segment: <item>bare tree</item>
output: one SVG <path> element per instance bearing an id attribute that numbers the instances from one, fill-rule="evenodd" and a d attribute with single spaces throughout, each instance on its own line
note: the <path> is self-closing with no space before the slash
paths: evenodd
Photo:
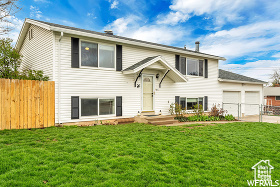
<path id="1" fill-rule="evenodd" d="M 280 83 L 280 69 L 275 69 L 273 74 L 271 75 L 270 79 L 272 79 L 272 85 L 274 88 L 277 84 L 278 87 Z"/>
<path id="2" fill-rule="evenodd" d="M 9 32 L 14 28 L 11 25 L 11 23 L 10 18 L 16 14 L 17 12 L 21 10 L 21 9 L 17 4 L 18 0 L 0 0 L 0 35 L 1 35 L 5 34 Z"/>

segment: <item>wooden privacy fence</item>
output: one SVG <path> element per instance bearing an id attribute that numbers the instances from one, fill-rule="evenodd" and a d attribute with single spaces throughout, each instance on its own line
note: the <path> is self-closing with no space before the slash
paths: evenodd
<path id="1" fill-rule="evenodd" d="M 0 79 L 0 130 L 9 129 L 18 129 L 41 128 L 54 126 L 55 122 L 55 85 L 53 81 L 38 81 L 30 80 L 4 79 Z"/>

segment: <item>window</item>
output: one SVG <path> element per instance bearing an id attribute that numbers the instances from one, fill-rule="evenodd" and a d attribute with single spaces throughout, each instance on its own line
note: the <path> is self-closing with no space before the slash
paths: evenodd
<path id="1" fill-rule="evenodd" d="M 98 67 L 111 68 L 115 68 L 115 48 L 114 46 L 104 45 L 89 42 L 81 41 L 81 65 L 84 66 Z"/>
<path id="2" fill-rule="evenodd" d="M 81 116 L 90 116 L 97 115 L 98 113 L 98 99 L 81 99 Z"/>
<path id="3" fill-rule="evenodd" d="M 193 110 L 195 105 L 197 105 L 198 104 L 203 106 L 203 98 L 188 98 L 187 101 L 187 110 Z"/>
<path id="4" fill-rule="evenodd" d="M 114 99 L 100 99 L 99 102 L 99 115 L 106 115 L 115 114 L 115 104 Z"/>
<path id="5" fill-rule="evenodd" d="M 280 100 L 280 96 L 275 96 L 275 100 Z"/>
<path id="6" fill-rule="evenodd" d="M 180 97 L 180 104 L 182 107 L 182 109 L 186 109 L 186 98 L 184 97 Z"/>
<path id="7" fill-rule="evenodd" d="M 83 66 L 87 66 L 98 67 L 98 48 L 97 44 L 94 43 L 84 42 L 82 40 L 81 45 L 81 65 Z"/>
<path id="8" fill-rule="evenodd" d="M 186 58 L 185 57 L 181 57 L 180 60 L 179 67 L 179 71 L 184 75 L 186 75 Z"/>
<path id="9" fill-rule="evenodd" d="M 81 101 L 81 116 L 91 116 L 104 115 L 108 115 L 115 114 L 115 99 L 107 99 L 89 98 L 91 99 L 86 98 L 82 98 Z"/>
<path id="10" fill-rule="evenodd" d="M 101 45 L 99 47 L 99 56 L 100 54 L 99 62 L 99 66 L 101 67 L 110 68 L 114 68 L 115 60 L 114 61 L 115 57 L 114 58 L 115 50 L 114 52 L 115 48 L 113 46 L 109 46 Z"/>
<path id="11" fill-rule="evenodd" d="M 202 76 L 203 76 L 203 62 L 204 62 L 203 60 L 189 59 L 187 61 L 187 75 Z"/>

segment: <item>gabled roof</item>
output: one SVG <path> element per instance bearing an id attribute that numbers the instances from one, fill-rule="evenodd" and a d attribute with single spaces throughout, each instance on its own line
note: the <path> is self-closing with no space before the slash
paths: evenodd
<path id="1" fill-rule="evenodd" d="M 155 56 L 146 58 L 131 66 L 123 70 L 123 73 L 126 74 L 132 74 L 137 73 L 143 69 L 148 68 L 154 64 L 156 63 L 160 63 L 162 67 L 166 71 L 169 70 L 168 74 L 166 75 L 170 78 L 175 82 L 187 82 L 187 78 L 183 75 L 176 69 L 171 66 L 163 57 L 159 55 L 160 56 Z M 161 71 L 164 70 L 162 69 L 157 69 Z"/>
<path id="2" fill-rule="evenodd" d="M 280 87 L 265 87 L 264 90 L 264 96 L 280 96 Z"/>
<path id="3" fill-rule="evenodd" d="M 122 71 L 126 71 L 133 70 L 141 66 L 154 59 L 160 56 L 154 56 L 152 57 L 148 57 L 131 66 L 127 68 L 124 70 Z"/>
<path id="4" fill-rule="evenodd" d="M 219 81 L 228 82 L 244 82 L 244 83 L 248 82 L 258 84 L 265 84 L 268 83 L 261 80 L 256 79 L 242 75 L 234 73 L 220 69 L 219 70 Z"/>
<path id="5" fill-rule="evenodd" d="M 195 51 L 182 48 L 176 47 L 145 41 L 130 38 L 114 35 L 88 30 L 73 27 L 52 23 L 36 20 L 30 19 L 26 19 L 24 23 L 15 48 L 20 49 L 23 41 L 22 39 L 25 35 L 27 29 L 23 27 L 29 27 L 29 24 L 32 24 L 37 25 L 46 29 L 55 31 L 59 32 L 63 32 L 73 34 L 84 36 L 93 37 L 97 37 L 101 39 L 131 44 L 141 46 L 160 49 L 163 50 L 172 51 L 180 53 L 209 58 L 221 60 L 227 60 L 223 57 L 221 57 L 209 54 L 198 52 Z M 21 35 L 23 34 L 24 36 Z"/>

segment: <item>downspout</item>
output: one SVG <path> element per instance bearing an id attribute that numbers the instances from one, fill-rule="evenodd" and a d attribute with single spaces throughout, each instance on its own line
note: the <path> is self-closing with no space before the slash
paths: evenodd
<path id="1" fill-rule="evenodd" d="M 61 117 L 60 112 L 61 114 L 61 103 L 60 105 L 61 97 L 61 41 L 63 37 L 63 33 L 62 31 L 59 39 L 59 51 L 58 58 L 59 56 L 58 65 L 58 123 L 60 124 Z"/>

